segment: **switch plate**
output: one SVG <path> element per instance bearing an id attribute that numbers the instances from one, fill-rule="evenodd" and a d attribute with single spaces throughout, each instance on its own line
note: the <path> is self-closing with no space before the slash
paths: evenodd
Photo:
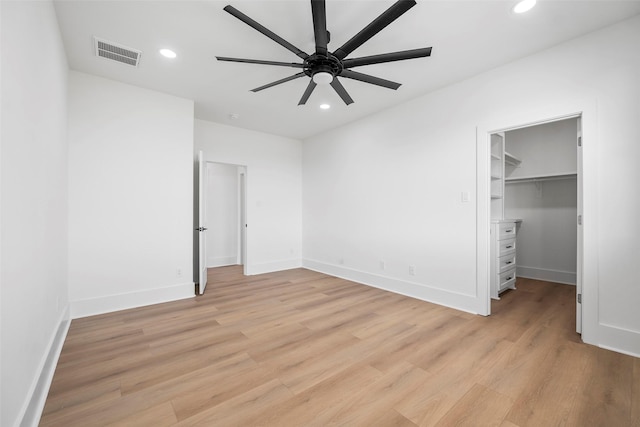
<path id="1" fill-rule="evenodd" d="M 461 194 L 461 201 L 464 202 L 469 202 L 470 200 L 470 193 L 467 191 L 463 191 Z"/>

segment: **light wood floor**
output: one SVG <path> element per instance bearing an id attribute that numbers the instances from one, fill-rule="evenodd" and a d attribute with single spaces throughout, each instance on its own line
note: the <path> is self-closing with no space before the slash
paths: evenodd
<path id="1" fill-rule="evenodd" d="M 520 279 L 517 291 L 509 291 L 495 304 L 490 318 L 472 315 L 302 269 L 243 278 L 239 266 L 211 270 L 206 295 L 196 298 L 72 321 L 46 404 L 40 425 L 77 426 L 110 425 L 133 426 L 192 425 L 221 426 L 315 426 L 336 425 L 359 426 L 640 426 L 640 360 L 580 343 L 575 331 L 574 287 Z"/>

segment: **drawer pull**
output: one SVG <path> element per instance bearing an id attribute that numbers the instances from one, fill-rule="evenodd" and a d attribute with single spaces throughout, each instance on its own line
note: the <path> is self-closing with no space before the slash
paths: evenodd
<path id="1" fill-rule="evenodd" d="M 513 261 L 508 261 L 507 260 L 506 265 L 512 264 Z"/>
<path id="2" fill-rule="evenodd" d="M 513 248 L 513 246 L 511 245 L 509 245 L 504 248 L 509 249 Z"/>
<path id="3" fill-rule="evenodd" d="M 505 233 L 509 233 L 513 232 L 513 229 L 507 229 L 506 228 Z"/>
<path id="4" fill-rule="evenodd" d="M 514 277 L 510 276 L 506 278 L 506 281 L 508 281 L 512 279 Z"/>

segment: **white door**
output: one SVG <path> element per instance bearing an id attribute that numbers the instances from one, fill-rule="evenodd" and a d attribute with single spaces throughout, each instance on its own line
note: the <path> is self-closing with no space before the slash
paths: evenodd
<path id="1" fill-rule="evenodd" d="M 198 223 L 196 229 L 198 233 L 198 292 L 201 296 L 204 293 L 207 282 L 206 243 L 206 185 L 206 167 L 204 159 L 203 152 L 199 150 L 198 157 Z"/>
<path id="2" fill-rule="evenodd" d="M 582 196 L 583 192 L 582 171 L 582 130 L 581 126 L 582 118 L 578 116 L 577 123 L 577 216 L 577 248 L 576 283 L 576 332 L 582 333 L 582 282 L 583 260 L 583 232 L 582 221 L 583 209 Z"/>

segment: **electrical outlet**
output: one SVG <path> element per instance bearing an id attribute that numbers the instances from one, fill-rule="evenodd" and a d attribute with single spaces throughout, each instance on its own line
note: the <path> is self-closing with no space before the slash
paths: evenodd
<path id="1" fill-rule="evenodd" d="M 379 260 L 379 266 L 380 270 L 385 270 L 385 262 L 381 260 L 380 262 Z"/>
<path id="2" fill-rule="evenodd" d="M 181 268 L 177 268 L 176 271 L 177 278 L 178 277 L 182 277 L 182 270 Z"/>
<path id="3" fill-rule="evenodd" d="M 342 265 L 344 264 L 344 260 L 343 258 L 339 258 L 338 261 L 339 264 Z"/>
<path id="4" fill-rule="evenodd" d="M 413 276 L 415 276 L 415 266 L 411 265 L 409 265 L 409 274 Z"/>

